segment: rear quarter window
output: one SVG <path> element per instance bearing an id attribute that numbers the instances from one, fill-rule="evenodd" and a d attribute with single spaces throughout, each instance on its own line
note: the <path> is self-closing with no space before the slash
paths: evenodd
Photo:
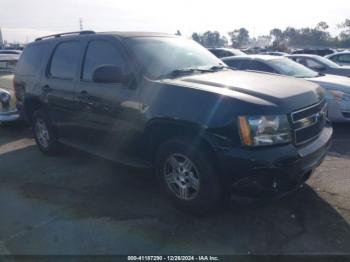
<path id="1" fill-rule="evenodd" d="M 39 71 L 41 66 L 41 63 L 47 50 L 48 46 L 47 44 L 34 44 L 36 45 L 31 45 L 25 48 L 22 55 L 21 56 L 17 65 L 17 68 L 16 73 L 22 75 L 27 75 L 32 76 L 36 75 Z"/>

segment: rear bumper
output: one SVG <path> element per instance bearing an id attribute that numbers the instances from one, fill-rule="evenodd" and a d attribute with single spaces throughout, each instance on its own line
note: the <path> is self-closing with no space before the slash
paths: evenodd
<path id="1" fill-rule="evenodd" d="M 9 122 L 18 120 L 20 117 L 19 112 L 16 110 L 12 110 L 14 111 L 4 112 L 0 112 L 0 122 Z"/>
<path id="2" fill-rule="evenodd" d="M 218 153 L 218 157 L 223 175 L 224 173 L 225 184 L 230 186 L 234 193 L 241 196 L 262 198 L 267 197 L 272 197 L 292 191 L 307 180 L 318 166 L 322 163 L 331 144 L 331 139 L 333 131 L 332 126 L 327 126 L 316 140 L 302 147 L 296 147 L 292 144 L 275 147 L 261 148 L 235 148 L 225 152 Z"/>

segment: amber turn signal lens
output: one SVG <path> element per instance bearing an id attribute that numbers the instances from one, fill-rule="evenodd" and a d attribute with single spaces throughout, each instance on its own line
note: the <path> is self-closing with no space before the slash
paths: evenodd
<path id="1" fill-rule="evenodd" d="M 241 137 L 244 145 L 249 146 L 253 145 L 252 144 L 252 142 L 250 134 L 250 129 L 245 118 L 245 117 L 240 116 L 239 119 L 239 124 Z"/>

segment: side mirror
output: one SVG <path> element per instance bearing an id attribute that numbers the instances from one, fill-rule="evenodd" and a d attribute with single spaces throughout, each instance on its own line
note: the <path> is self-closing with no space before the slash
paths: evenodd
<path id="1" fill-rule="evenodd" d="M 123 74 L 123 73 L 120 67 L 111 65 L 104 65 L 97 67 L 94 71 L 92 76 L 92 80 L 97 83 L 124 83 L 128 82 L 128 76 Z"/>

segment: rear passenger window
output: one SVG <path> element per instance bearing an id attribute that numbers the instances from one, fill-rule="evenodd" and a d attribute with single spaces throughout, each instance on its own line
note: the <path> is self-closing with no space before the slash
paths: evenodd
<path id="1" fill-rule="evenodd" d="M 250 61 L 248 64 L 246 69 L 251 70 L 266 72 L 274 73 L 272 72 L 274 72 L 273 68 L 269 67 L 271 66 L 266 65 L 261 62 L 255 61 Z"/>
<path id="2" fill-rule="evenodd" d="M 244 63 L 246 63 L 242 60 L 228 60 L 223 62 L 225 62 L 225 63 L 231 67 L 242 70 L 246 69 L 244 67 Z"/>
<path id="3" fill-rule="evenodd" d="M 83 67 L 82 80 L 85 81 L 92 82 L 92 76 L 95 69 L 102 65 L 111 65 L 120 67 L 122 71 L 125 71 L 125 64 L 123 59 L 121 55 L 116 46 L 111 43 L 107 41 L 101 40 L 94 40 L 89 43 L 86 54 Z"/>
<path id="4" fill-rule="evenodd" d="M 66 79 L 73 79 L 75 75 L 80 56 L 80 46 L 79 42 L 63 42 L 56 47 L 54 54 L 52 58 L 49 72 L 51 77 Z"/>
<path id="5" fill-rule="evenodd" d="M 344 54 L 346 55 L 340 55 L 338 56 L 338 60 L 336 61 L 350 63 L 350 55 Z"/>
<path id="6" fill-rule="evenodd" d="M 21 56 L 17 66 L 17 70 L 18 74 L 31 76 L 36 75 L 36 74 L 40 68 L 41 62 L 46 51 L 47 45 L 45 44 L 34 44 L 36 45 L 31 45 L 25 48 L 22 55 Z"/>

